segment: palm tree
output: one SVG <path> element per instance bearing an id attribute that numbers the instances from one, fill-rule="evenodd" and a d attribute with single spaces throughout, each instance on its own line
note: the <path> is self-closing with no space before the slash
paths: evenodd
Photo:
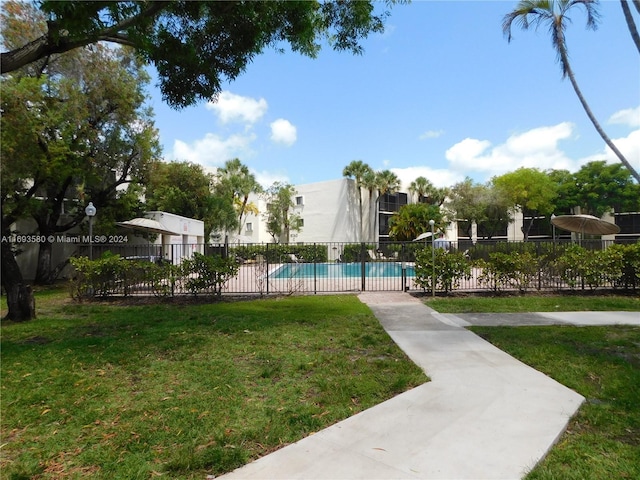
<path id="1" fill-rule="evenodd" d="M 394 173 L 389 170 L 384 170 L 375 174 L 375 183 L 378 193 L 376 201 L 376 215 L 374 225 L 374 234 L 378 233 L 379 210 L 380 200 L 383 195 L 388 194 L 393 194 L 400 190 L 401 184 L 400 180 Z"/>
<path id="2" fill-rule="evenodd" d="M 567 75 L 587 115 L 602 138 L 620 160 L 629 170 L 636 180 L 640 183 L 640 176 L 603 130 L 586 101 L 578 85 L 570 65 L 565 38 L 566 25 L 570 22 L 568 11 L 576 5 L 584 6 L 587 16 L 587 28 L 596 29 L 599 16 L 597 9 L 597 0 L 521 0 L 513 11 L 505 16 L 503 20 L 503 31 L 510 43 L 512 37 L 511 30 L 514 21 L 526 31 L 532 24 L 535 28 L 548 22 L 553 46 L 556 50 L 563 74 L 563 79 Z"/>
<path id="3" fill-rule="evenodd" d="M 370 240 L 373 235 L 371 229 L 371 218 L 373 194 L 377 191 L 377 176 L 376 172 L 372 168 L 363 174 L 362 181 L 362 186 L 367 189 L 369 194 L 368 197 L 369 200 L 368 205 L 369 218 L 368 225 L 368 236 Z M 375 227 L 375 219 L 373 224 Z"/>
<path id="4" fill-rule="evenodd" d="M 622 9 L 631 35 L 636 47 L 640 54 L 640 36 L 637 29 L 636 25 L 627 2 L 627 0 L 620 0 Z M 640 14 L 640 0 L 633 0 L 634 5 L 636 9 Z"/>
<path id="5" fill-rule="evenodd" d="M 429 180 L 422 176 L 418 176 L 415 180 L 411 182 L 409 188 L 409 192 L 417 196 L 417 203 L 422 203 L 424 197 L 429 189 L 433 187 L 433 186 Z"/>
<path id="6" fill-rule="evenodd" d="M 343 176 L 349 178 L 354 178 L 355 180 L 359 203 L 360 225 L 360 234 L 358 235 L 362 241 L 363 223 L 362 190 L 364 178 L 368 173 L 372 171 L 371 167 L 362 161 L 360 160 L 352 160 L 343 170 Z"/>
<path id="7" fill-rule="evenodd" d="M 251 193 L 262 193 L 262 186 L 256 181 L 255 176 L 251 173 L 246 165 L 243 165 L 239 159 L 235 158 L 226 162 L 224 166 L 218 170 L 217 174 L 220 188 L 224 194 L 230 195 L 237 209 L 238 215 L 238 234 L 241 233 L 243 224 L 242 221 L 244 215 L 250 212 L 255 212 L 255 206 L 250 205 L 248 201 Z"/>

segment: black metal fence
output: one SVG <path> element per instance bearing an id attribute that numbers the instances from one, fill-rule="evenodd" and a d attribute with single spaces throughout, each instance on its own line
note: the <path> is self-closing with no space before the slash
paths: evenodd
<path id="1" fill-rule="evenodd" d="M 185 283 L 193 273 L 180 272 L 180 264 L 197 254 L 234 259 L 238 272 L 227 280 L 222 289 L 224 294 L 277 294 L 382 291 L 470 291 L 599 289 L 604 288 L 636 291 L 640 286 L 640 253 L 621 259 L 613 253 L 620 242 L 593 240 L 583 240 L 576 251 L 576 244 L 569 241 L 492 242 L 482 241 L 471 245 L 436 241 L 434 246 L 431 242 L 402 242 L 377 245 L 362 243 L 318 243 L 299 245 L 266 244 L 212 245 L 179 244 L 163 245 L 98 244 L 81 246 L 78 255 L 98 259 L 108 252 L 136 265 L 135 274 L 128 273 L 126 278 L 114 278 L 107 290 L 110 295 L 177 295 L 187 293 Z M 446 274 L 444 262 L 427 265 L 426 281 L 425 266 L 416 260 L 427 258 L 436 251 L 463 257 L 467 271 L 447 287 L 437 279 Z M 598 271 L 597 264 L 591 265 L 591 259 L 610 251 L 617 264 Z M 634 252 L 640 252 L 640 244 L 634 243 Z M 575 251 L 582 252 L 578 257 L 570 257 Z M 429 283 L 430 272 L 435 282 Z M 209 294 L 213 292 L 203 291 L 198 293 Z"/>

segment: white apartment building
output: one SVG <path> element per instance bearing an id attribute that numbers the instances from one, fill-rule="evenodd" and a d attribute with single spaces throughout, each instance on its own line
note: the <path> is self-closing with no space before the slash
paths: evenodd
<path id="1" fill-rule="evenodd" d="M 290 243 L 366 242 L 379 244 L 388 241 L 389 218 L 402 206 L 410 202 L 410 195 L 405 192 L 400 192 L 390 195 L 383 195 L 378 203 L 376 194 L 370 195 L 366 189 L 357 190 L 355 180 L 346 178 L 294 186 L 296 192 L 292 212 L 300 216 L 302 220 L 302 228 L 297 232 L 291 232 Z M 262 212 L 266 212 L 266 201 L 261 197 L 254 195 L 249 199 L 257 205 L 260 215 L 248 215 L 239 235 L 232 235 L 231 243 L 271 243 L 275 241 L 266 230 L 266 218 Z M 457 230 L 452 225 L 447 232 L 447 238 L 452 241 L 457 240 Z M 361 219 L 359 193 L 362 201 L 362 223 Z M 376 222 L 376 208 L 379 207 L 378 217 Z"/>
<path id="2" fill-rule="evenodd" d="M 412 202 L 412 196 L 405 189 L 394 194 L 384 194 L 376 204 L 376 192 L 370 197 L 368 190 L 357 191 L 355 180 L 347 178 L 294 186 L 296 193 L 292 210 L 302 218 L 302 227 L 299 232 L 291 232 L 290 243 L 365 242 L 379 244 L 389 241 L 389 219 L 402 206 Z M 266 201 L 261 197 L 254 195 L 249 199 L 257 205 L 260 215 L 247 215 L 239 235 L 231 235 L 231 242 L 244 243 L 274 243 L 273 239 L 266 229 Z M 522 212 L 514 212 L 513 220 L 501 234 L 492 238 L 506 241 L 524 241 L 522 226 L 527 219 Z M 478 239 L 478 230 L 475 224 L 471 226 L 471 237 L 467 236 L 466 230 L 453 221 L 446 228 L 445 239 L 451 242 L 467 241 L 475 243 Z M 549 238 L 551 230 L 548 219 L 541 218 L 537 221 L 539 226 L 546 225 L 547 232 L 539 232 L 535 229 L 531 231 L 530 238 Z M 360 207 L 358 192 L 362 200 L 362 225 L 360 221 Z M 603 240 L 614 240 L 616 235 L 603 236 Z M 615 221 L 613 217 L 606 216 L 607 221 Z"/>

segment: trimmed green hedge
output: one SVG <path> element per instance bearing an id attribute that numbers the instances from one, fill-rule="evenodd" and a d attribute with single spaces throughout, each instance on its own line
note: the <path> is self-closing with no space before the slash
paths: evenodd
<path id="1" fill-rule="evenodd" d="M 245 245 L 229 248 L 230 255 L 238 257 L 244 260 L 256 260 L 259 254 L 267 263 L 290 263 L 295 261 L 307 263 L 323 263 L 328 261 L 328 244 L 309 245 L 275 244 L 262 244 L 260 245 Z M 296 261 L 291 256 L 295 256 Z"/>
<path id="2" fill-rule="evenodd" d="M 164 263 L 157 264 L 147 261 L 129 260 L 107 251 L 99 259 L 91 260 L 86 257 L 71 258 L 70 261 L 76 272 L 76 276 L 71 282 L 71 296 L 75 299 L 94 297 L 105 297 L 117 294 L 129 296 L 133 286 L 145 286 L 157 296 L 173 295 L 177 285 L 183 286 L 194 295 L 202 293 L 221 295 L 222 290 L 229 279 L 237 275 L 239 267 L 235 259 L 222 257 L 218 255 L 203 255 L 196 252 L 191 259 L 186 259 L 179 265 Z"/>

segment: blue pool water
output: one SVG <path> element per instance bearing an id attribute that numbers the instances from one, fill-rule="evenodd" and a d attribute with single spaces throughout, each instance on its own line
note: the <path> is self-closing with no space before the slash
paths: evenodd
<path id="1" fill-rule="evenodd" d="M 362 264 L 360 263 L 293 263 L 283 265 L 269 275 L 275 279 L 298 278 L 361 278 Z M 365 263 L 365 276 L 370 277 L 386 278 L 391 277 L 402 277 L 402 264 L 397 262 L 372 262 L 370 263 Z M 414 267 L 406 265 L 406 275 L 409 277 L 415 277 Z"/>

